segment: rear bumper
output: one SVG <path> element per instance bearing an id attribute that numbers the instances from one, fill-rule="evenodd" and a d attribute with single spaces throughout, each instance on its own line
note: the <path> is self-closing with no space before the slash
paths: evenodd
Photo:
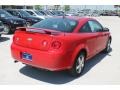
<path id="1" fill-rule="evenodd" d="M 68 55 L 70 54 L 66 53 L 58 52 L 53 52 L 43 51 L 32 49 L 19 46 L 15 44 L 12 44 L 11 47 L 11 52 L 12 56 L 15 60 L 23 63 L 26 64 L 39 68 L 46 69 L 52 71 L 58 71 L 62 70 L 69 69 L 71 68 L 70 61 L 70 57 Z M 29 61 L 22 59 L 21 54 L 22 52 L 26 52 L 32 55 L 32 61 Z"/>

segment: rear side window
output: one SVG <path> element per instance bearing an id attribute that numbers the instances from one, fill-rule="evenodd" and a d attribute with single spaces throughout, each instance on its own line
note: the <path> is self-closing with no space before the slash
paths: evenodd
<path id="1" fill-rule="evenodd" d="M 55 30 L 65 32 L 72 32 L 76 26 L 77 25 L 77 21 L 75 20 L 64 18 L 50 18 L 48 19 L 42 20 L 42 21 L 33 25 L 32 27 L 38 28 L 42 28 Z"/>
<path id="2" fill-rule="evenodd" d="M 15 11 L 10 11 L 11 14 L 15 16 L 18 16 L 20 14 Z"/>
<path id="3" fill-rule="evenodd" d="M 83 25 L 81 29 L 80 28 L 80 32 L 87 32 L 85 33 L 90 32 L 92 32 L 88 22 L 84 25 Z"/>
<path id="4" fill-rule="evenodd" d="M 103 30 L 101 25 L 96 21 L 91 21 L 93 20 L 89 21 L 88 22 L 93 33 L 94 32 L 99 32 Z"/>

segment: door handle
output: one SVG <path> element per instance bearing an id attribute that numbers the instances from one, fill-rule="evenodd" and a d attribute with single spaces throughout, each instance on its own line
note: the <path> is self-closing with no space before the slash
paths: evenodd
<path id="1" fill-rule="evenodd" d="M 106 36 L 108 34 L 103 34 Z"/>

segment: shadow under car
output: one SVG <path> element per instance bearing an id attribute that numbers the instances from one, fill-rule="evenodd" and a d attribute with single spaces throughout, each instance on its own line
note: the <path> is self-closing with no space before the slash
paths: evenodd
<path id="1" fill-rule="evenodd" d="M 21 73 L 31 78 L 41 81 L 53 84 L 64 84 L 74 80 L 77 79 L 77 78 L 68 76 L 68 73 L 65 71 L 60 71 L 58 72 L 54 71 L 56 72 L 42 70 L 40 69 L 33 68 L 29 66 L 24 66 L 24 67 L 20 69 L 20 73 Z M 108 53 L 109 54 L 102 53 L 100 53 L 98 54 L 89 60 L 87 61 L 86 62 L 84 70 L 81 75 L 80 77 L 77 77 L 79 78 L 88 72 L 92 68 L 101 61 L 107 56 L 112 56 Z M 110 53 L 112 50 L 111 48 Z"/>
<path id="2" fill-rule="evenodd" d="M 4 42 L 10 40 L 10 38 L 1 36 L 0 38 L 0 42 Z"/>

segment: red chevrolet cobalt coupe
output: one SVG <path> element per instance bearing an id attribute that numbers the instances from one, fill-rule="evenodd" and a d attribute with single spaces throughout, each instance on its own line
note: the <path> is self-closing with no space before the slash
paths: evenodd
<path id="1" fill-rule="evenodd" d="M 43 20 L 39 22 L 28 28 L 18 28 L 14 35 L 13 40 L 11 47 L 11 50 L 12 56 L 15 60 L 15 63 L 19 61 L 27 65 L 52 71 L 68 70 L 73 76 L 79 76 L 83 70 L 85 63 L 85 61 L 96 55 L 98 53 L 102 51 L 107 52 L 110 50 L 111 39 L 111 35 L 110 34 L 109 29 L 105 28 L 96 20 L 91 18 L 79 17 L 67 16 L 69 17 L 56 17 Z"/>

